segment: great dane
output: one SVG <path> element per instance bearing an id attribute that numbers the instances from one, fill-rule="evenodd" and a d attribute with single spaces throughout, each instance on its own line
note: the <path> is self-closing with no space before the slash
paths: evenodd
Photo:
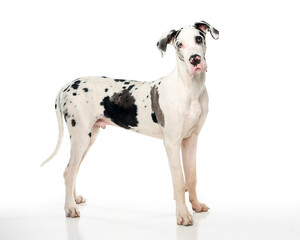
<path id="1" fill-rule="evenodd" d="M 168 43 L 176 49 L 176 68 L 168 75 L 154 81 L 148 82 L 108 78 L 110 77 L 81 77 L 65 85 L 59 92 L 56 98 L 55 106 L 59 129 L 59 138 L 54 152 L 42 165 L 54 157 L 58 151 L 62 141 L 63 131 L 63 117 L 68 128 L 71 141 L 71 154 L 69 162 L 64 172 L 66 192 L 65 205 L 65 213 L 67 217 L 79 217 L 80 213 L 76 205 L 86 201 L 83 197 L 76 194 L 75 186 L 77 174 L 81 163 L 95 140 L 100 128 L 105 129 L 106 125 L 113 125 L 163 140 L 169 162 L 173 183 L 174 195 L 176 202 L 176 209 L 177 225 L 193 225 L 192 216 L 188 210 L 185 200 L 185 191 L 189 192 L 189 200 L 195 212 L 206 212 L 209 208 L 198 200 L 196 192 L 196 152 L 198 135 L 206 119 L 208 111 L 208 96 L 205 84 L 207 65 L 205 57 L 206 47 L 206 33 L 209 32 L 214 39 L 218 39 L 220 33 L 208 23 L 202 21 L 190 26 L 186 26 L 178 30 L 172 30 L 163 34 L 157 44 L 158 48 L 164 56 Z M 180 149 L 182 153 L 183 174 L 181 163 Z"/>

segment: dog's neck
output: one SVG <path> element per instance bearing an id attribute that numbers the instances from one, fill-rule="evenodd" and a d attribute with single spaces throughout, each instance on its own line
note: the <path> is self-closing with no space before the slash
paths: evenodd
<path id="1" fill-rule="evenodd" d="M 189 74 L 185 65 L 185 63 L 178 59 L 177 60 L 177 66 L 175 70 L 176 72 L 177 70 L 177 79 L 182 83 L 184 87 L 188 92 L 190 94 L 191 98 L 199 98 L 205 88 L 205 79 L 206 73 L 204 72 L 196 72 L 192 75 Z"/>

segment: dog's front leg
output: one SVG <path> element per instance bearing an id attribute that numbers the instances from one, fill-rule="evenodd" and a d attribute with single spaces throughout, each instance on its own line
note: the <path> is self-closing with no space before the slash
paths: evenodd
<path id="1" fill-rule="evenodd" d="M 209 208 L 204 204 L 199 202 L 198 197 L 197 199 L 196 186 L 197 181 L 196 172 L 196 156 L 197 144 L 198 134 L 197 132 L 193 132 L 188 138 L 183 139 L 182 144 L 182 154 L 183 164 L 185 176 L 185 184 L 189 193 L 189 200 L 192 205 L 193 210 L 196 212 L 204 212 L 208 211 Z"/>
<path id="2" fill-rule="evenodd" d="M 193 224 L 193 219 L 187 208 L 185 201 L 185 187 L 183 173 L 180 158 L 180 147 L 181 143 L 177 141 L 173 141 L 170 139 L 165 137 L 164 140 L 164 145 L 167 153 L 173 182 L 174 193 L 176 204 L 176 210 L 177 224 L 182 225 L 188 226 Z"/>

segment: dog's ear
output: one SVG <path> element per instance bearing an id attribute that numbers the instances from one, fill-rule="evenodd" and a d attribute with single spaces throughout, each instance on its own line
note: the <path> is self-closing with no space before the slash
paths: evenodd
<path id="1" fill-rule="evenodd" d="M 164 56 L 164 52 L 165 54 L 167 48 L 167 44 L 171 43 L 171 42 L 176 34 L 178 32 L 174 30 L 170 30 L 172 31 L 165 32 L 164 35 L 163 33 L 160 39 L 157 43 L 157 46 L 160 51 L 162 55 L 163 56 Z"/>
<path id="2" fill-rule="evenodd" d="M 210 32 L 212 37 L 217 40 L 219 37 L 219 31 L 206 22 L 204 21 L 200 21 L 202 22 L 196 22 L 194 26 L 198 29 L 204 31 L 206 34 L 209 31 Z"/>

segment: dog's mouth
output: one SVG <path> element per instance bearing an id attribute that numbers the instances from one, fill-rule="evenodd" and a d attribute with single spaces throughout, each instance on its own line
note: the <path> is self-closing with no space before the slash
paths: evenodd
<path id="1" fill-rule="evenodd" d="M 203 68 L 197 67 L 195 70 L 195 72 L 207 72 L 207 68 Z"/>
<path id="2" fill-rule="evenodd" d="M 189 73 L 192 77 L 196 72 L 207 72 L 207 65 L 205 64 L 200 63 L 199 65 L 198 63 L 198 65 L 194 67 L 195 66 L 190 67 Z"/>

